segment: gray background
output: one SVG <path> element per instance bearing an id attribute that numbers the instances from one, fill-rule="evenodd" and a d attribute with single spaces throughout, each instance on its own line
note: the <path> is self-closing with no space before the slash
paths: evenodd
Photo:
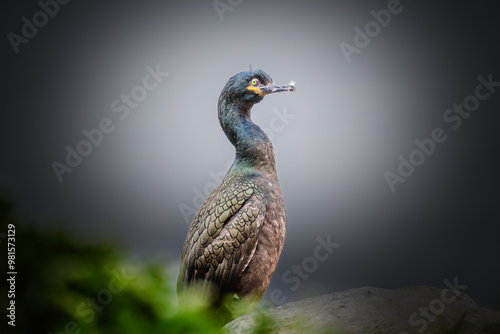
<path id="1" fill-rule="evenodd" d="M 168 2 L 162 1 L 74 1 L 60 7 L 58 13 L 16 55 L 6 37 L 3 46 L 5 107 L 0 125 L 2 157 L 0 186 L 16 202 L 18 215 L 43 228 L 62 227 L 78 239 L 98 243 L 113 241 L 123 244 L 132 255 L 146 258 L 169 257 L 174 273 L 188 227 L 179 206 L 197 207 L 196 192 L 211 188 L 211 173 L 223 173 L 235 152 L 218 125 L 216 109 L 218 95 L 229 77 L 252 66 L 267 71 L 278 85 L 296 80 L 296 92 L 270 95 L 253 108 L 253 120 L 270 132 L 275 149 L 279 177 L 287 209 L 287 237 L 281 259 L 269 289 L 281 289 L 288 300 L 367 285 L 392 288 L 415 285 L 444 286 L 443 280 L 458 277 L 458 283 L 468 285 L 467 292 L 482 305 L 500 308 L 499 232 L 497 134 L 500 91 L 493 94 L 455 131 L 441 119 L 445 110 L 474 92 L 479 74 L 500 81 L 498 4 L 485 1 L 466 1 L 448 5 L 427 1 L 402 1 L 403 10 L 348 64 L 339 46 L 342 41 L 353 44 L 355 26 L 362 27 L 373 19 L 369 11 L 387 9 L 387 1 L 246 1 L 219 17 L 211 1 Z M 427 138 L 437 126 L 444 129 L 449 138 L 392 193 L 382 173 L 397 170 L 399 154 L 407 157 L 416 147 L 413 140 Z M 74 148 L 84 138 L 80 131 L 96 128 L 103 118 L 111 118 L 116 129 L 59 184 L 51 165 L 54 160 L 64 163 L 67 144 Z M 148 65 L 171 73 L 124 121 L 111 111 L 111 102 L 141 83 Z M 313 254 L 317 238 L 329 236 L 341 246 L 293 291 L 282 279 L 283 273 Z M 3 32 L 20 34 L 23 16 L 30 17 L 41 8 L 34 2 L 11 2 L 4 11 Z M 294 115 L 285 123 L 275 120 L 277 113 Z M 281 127 L 273 132 L 271 123 Z"/>

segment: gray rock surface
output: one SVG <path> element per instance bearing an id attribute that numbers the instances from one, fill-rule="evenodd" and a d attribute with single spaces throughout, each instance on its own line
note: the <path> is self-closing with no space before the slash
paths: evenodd
<path id="1" fill-rule="evenodd" d="M 385 289 L 370 287 L 364 287 L 320 296 L 286 304 L 260 312 L 256 311 L 236 319 L 224 327 L 226 333 L 254 333 L 262 319 L 271 319 L 266 322 L 267 333 L 333 333 L 408 334 L 413 333 L 438 334 L 500 334 L 500 312 L 496 310 L 481 308 L 466 294 L 457 289 L 439 288 L 423 286 L 397 289 Z"/>

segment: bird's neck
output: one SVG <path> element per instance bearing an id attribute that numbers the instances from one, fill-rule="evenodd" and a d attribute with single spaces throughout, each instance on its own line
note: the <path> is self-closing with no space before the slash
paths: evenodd
<path id="1" fill-rule="evenodd" d="M 251 120 L 251 109 L 252 105 L 242 104 L 228 104 L 223 101 L 219 104 L 219 120 L 222 128 L 227 137 L 236 149 L 235 161 L 232 168 L 250 168 L 265 174 L 276 175 L 275 159 L 273 147 L 271 142 L 263 130 Z"/>

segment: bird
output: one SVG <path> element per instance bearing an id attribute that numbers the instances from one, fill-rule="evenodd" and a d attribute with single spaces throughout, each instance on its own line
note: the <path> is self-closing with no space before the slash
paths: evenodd
<path id="1" fill-rule="evenodd" d="M 218 118 L 221 128 L 235 149 L 235 157 L 232 165 L 220 184 L 205 200 L 196 214 L 189 228 L 182 251 L 177 287 L 179 303 L 185 291 L 194 286 L 198 287 L 197 293 L 204 296 L 209 296 L 211 305 L 220 312 L 221 321 L 225 323 L 254 309 L 264 295 L 278 262 L 285 241 L 286 215 L 281 189 L 278 180 L 273 146 L 268 136 L 251 118 L 251 108 L 268 94 L 295 90 L 295 83 L 280 86 L 274 85 L 271 77 L 261 69 L 251 69 L 231 76 L 221 92 L 218 101 Z"/>

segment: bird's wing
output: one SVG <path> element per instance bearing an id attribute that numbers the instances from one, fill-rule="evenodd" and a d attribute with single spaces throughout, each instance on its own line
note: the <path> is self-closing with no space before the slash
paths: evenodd
<path id="1" fill-rule="evenodd" d="M 265 206 L 258 188 L 249 180 L 239 180 L 235 182 L 223 183 L 220 188 L 209 196 L 196 215 L 190 228 L 181 259 L 184 268 L 181 267 L 178 284 L 182 286 L 193 280 L 201 280 L 207 283 L 214 283 L 223 292 L 232 288 L 230 283 L 235 282 L 237 277 L 241 275 L 250 262 L 257 246 L 258 233 L 265 216 Z"/>

